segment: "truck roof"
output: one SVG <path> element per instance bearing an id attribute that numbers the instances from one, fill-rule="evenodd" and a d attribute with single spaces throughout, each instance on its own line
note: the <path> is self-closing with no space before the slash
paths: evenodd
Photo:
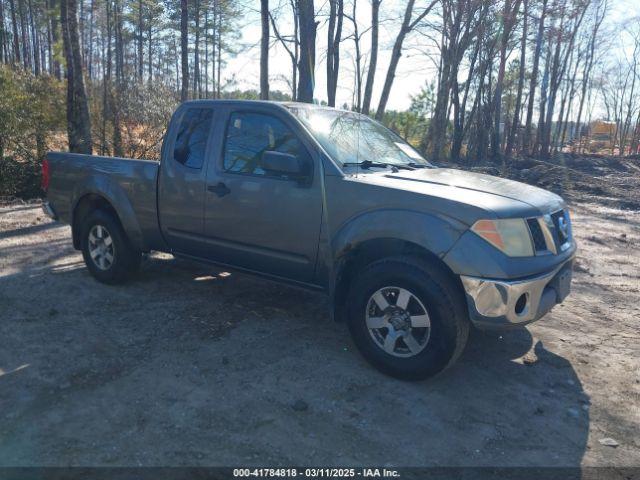
<path id="1" fill-rule="evenodd" d="M 350 111 L 333 107 L 322 105 L 301 102 L 289 101 L 252 100 L 242 99 L 198 99 L 194 100 L 189 100 L 182 103 L 186 105 L 211 104 L 223 104 L 227 105 L 231 104 L 244 105 L 250 105 L 252 104 L 264 106 L 276 106 L 287 109 L 294 108 L 324 109 L 340 111 Z"/>

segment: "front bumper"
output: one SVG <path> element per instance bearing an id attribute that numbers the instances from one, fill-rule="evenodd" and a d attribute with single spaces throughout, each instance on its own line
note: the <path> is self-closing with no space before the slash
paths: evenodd
<path id="1" fill-rule="evenodd" d="M 504 280 L 495 280 L 466 276 L 461 276 L 461 280 L 465 290 L 470 319 L 475 326 L 482 328 L 503 328 L 511 326 L 522 325 L 538 320 L 566 298 L 570 291 L 573 256 L 550 272 L 530 278 L 512 281 Z"/>

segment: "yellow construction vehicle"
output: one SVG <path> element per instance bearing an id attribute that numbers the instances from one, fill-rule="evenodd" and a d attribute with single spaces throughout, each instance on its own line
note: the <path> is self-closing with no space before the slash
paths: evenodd
<path id="1" fill-rule="evenodd" d="M 614 148 L 615 144 L 617 130 L 617 126 L 615 122 L 601 120 L 597 120 L 590 123 L 587 145 L 588 145 L 588 150 L 594 153 L 600 150 Z"/>

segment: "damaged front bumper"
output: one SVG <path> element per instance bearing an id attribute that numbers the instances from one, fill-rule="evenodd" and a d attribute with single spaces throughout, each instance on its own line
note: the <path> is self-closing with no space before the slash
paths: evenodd
<path id="1" fill-rule="evenodd" d="M 526 324 L 537 320 L 546 314 L 557 304 L 561 303 L 570 292 L 572 274 L 573 256 L 552 271 L 535 277 L 512 281 L 506 280 L 494 280 L 468 276 L 460 277 L 465 290 L 470 318 L 474 325 L 481 328 L 501 328 Z"/>

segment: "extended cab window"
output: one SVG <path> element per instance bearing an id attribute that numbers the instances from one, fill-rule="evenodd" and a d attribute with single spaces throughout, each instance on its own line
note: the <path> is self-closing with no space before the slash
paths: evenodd
<path id="1" fill-rule="evenodd" d="M 173 158 L 179 163 L 187 167 L 197 169 L 202 167 L 208 136 L 211 129 L 213 110 L 209 108 L 190 108 L 183 114 L 175 141 Z"/>
<path id="2" fill-rule="evenodd" d="M 262 167 L 262 155 L 267 151 L 273 151 L 290 154 L 300 158 L 307 156 L 306 149 L 292 131 L 282 122 L 273 116 L 255 113 L 243 113 L 239 112 L 232 114 L 229 122 L 226 136 L 224 156 L 224 169 L 228 172 L 256 175 L 268 175 Z"/>

